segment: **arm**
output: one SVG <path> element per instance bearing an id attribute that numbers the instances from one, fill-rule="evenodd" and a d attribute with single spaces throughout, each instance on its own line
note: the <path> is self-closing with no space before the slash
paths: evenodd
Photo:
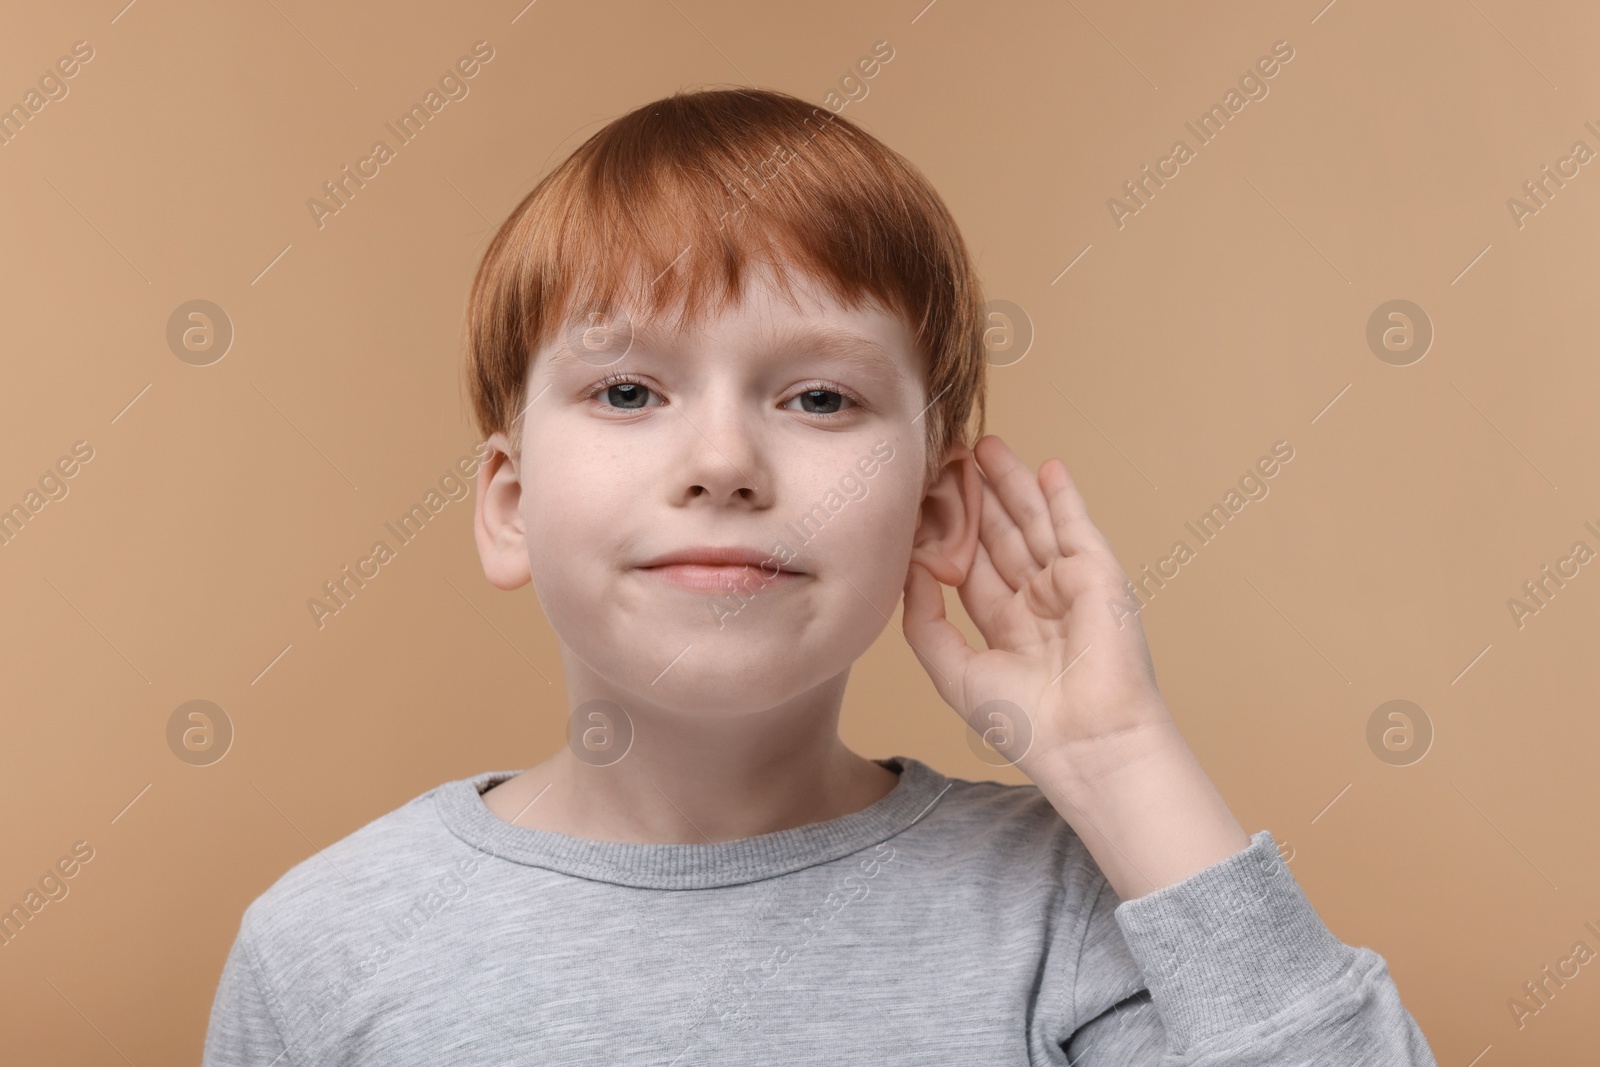
<path id="1" fill-rule="evenodd" d="M 981 439 L 972 458 L 957 452 L 962 508 L 946 507 L 929 532 L 920 527 L 905 587 L 904 634 L 941 695 L 988 744 L 1032 779 L 1086 846 L 1106 883 L 1094 908 L 1114 908 L 1114 922 L 1091 923 L 1085 944 L 1119 926 L 1151 996 L 1147 1005 L 1123 988 L 1113 1005 L 1103 987 L 1109 972 L 1081 964 L 1077 1014 L 1084 1067 L 1117 1064 L 1342 1067 L 1353 1062 L 1432 1067 L 1434 1058 L 1399 1000 L 1381 957 L 1333 939 L 1280 860 L 1268 834 L 1246 835 L 1184 741 L 1162 700 L 1138 615 L 1141 606 L 1107 541 L 1091 521 L 1070 474 L 1060 460 L 1046 460 L 1036 477 L 996 436 Z M 940 580 L 952 584 L 989 647 L 977 652 L 945 615 Z M 1166 1060 L 1151 1050 L 1166 1045 Z"/>
<path id="2" fill-rule="evenodd" d="M 1123 903 L 1107 885 L 1094 903 L 1087 929 L 1083 968 L 1077 976 L 1083 1002 L 1093 1003 L 1100 977 L 1098 944 L 1122 939 L 1149 986 L 1083 1023 L 1063 1046 L 1072 1067 L 1345 1067 L 1350 1064 L 1381 1064 L 1387 1067 L 1436 1067 L 1436 1062 L 1416 1022 L 1404 1008 L 1381 955 L 1337 941 L 1326 928 L 1283 863 L 1268 831 L 1259 831 L 1246 849 L 1176 884 Z"/>

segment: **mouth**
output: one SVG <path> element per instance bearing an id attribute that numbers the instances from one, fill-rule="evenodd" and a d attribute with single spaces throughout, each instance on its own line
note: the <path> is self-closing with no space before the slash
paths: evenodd
<path id="1" fill-rule="evenodd" d="M 775 575 L 770 569 L 748 564 L 670 563 L 637 568 L 640 572 L 666 584 L 693 591 L 715 593 L 754 593 L 795 584 L 807 577 L 804 573 L 780 569 Z"/>

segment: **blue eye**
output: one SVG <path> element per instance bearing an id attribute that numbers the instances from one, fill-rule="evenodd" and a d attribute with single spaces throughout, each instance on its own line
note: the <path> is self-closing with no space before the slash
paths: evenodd
<path id="1" fill-rule="evenodd" d="M 795 396 L 790 402 L 797 400 L 802 401 L 802 409 L 807 413 L 826 417 L 842 414 L 839 405 L 850 399 L 840 392 L 824 388 L 811 388 Z M 808 404 L 820 405 L 827 410 L 813 410 Z"/>
<path id="2" fill-rule="evenodd" d="M 644 399 L 652 392 L 649 388 L 636 380 L 622 375 L 610 375 L 600 381 L 589 394 L 590 398 L 598 398 L 603 396 L 612 401 L 616 401 L 615 410 L 630 411 L 642 410 L 645 406 Z"/>
<path id="3" fill-rule="evenodd" d="M 627 375 L 613 374 L 602 379 L 589 390 L 586 398 L 598 402 L 604 400 L 602 406 L 609 410 L 624 411 L 641 411 L 650 406 L 646 401 L 654 393 L 650 387 Z M 795 395 L 785 402 L 785 408 L 797 401 L 801 402 L 800 412 L 825 420 L 844 417 L 852 408 L 862 406 L 863 402 L 853 395 L 823 383 L 812 383 L 810 387 Z"/>

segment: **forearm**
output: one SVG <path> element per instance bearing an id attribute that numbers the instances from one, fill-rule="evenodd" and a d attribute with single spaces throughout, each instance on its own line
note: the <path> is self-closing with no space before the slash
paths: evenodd
<path id="1" fill-rule="evenodd" d="M 1269 831 L 1257 831 L 1247 848 L 1174 885 L 1132 901 L 1115 903 L 1108 888 L 1094 899 L 1083 955 L 1088 967 L 1081 980 L 1088 1018 L 1064 1046 L 1074 1067 L 1174 1067 L 1204 1064 L 1213 1067 L 1348 1067 L 1353 1064 L 1393 1067 L 1437 1067 L 1425 1037 L 1402 1003 L 1384 959 L 1372 950 L 1343 944 L 1327 929 L 1283 862 Z M 1115 975 L 1117 954 L 1106 950 L 1114 926 L 1147 987 L 1118 1001 L 1105 1001 L 1107 971 Z"/>
<path id="2" fill-rule="evenodd" d="M 1229 809 L 1175 726 L 1151 727 L 1092 752 L 1046 751 L 1027 772 L 1082 840 L 1120 899 L 1130 900 L 1178 882 L 1249 846 L 1251 840 Z"/>

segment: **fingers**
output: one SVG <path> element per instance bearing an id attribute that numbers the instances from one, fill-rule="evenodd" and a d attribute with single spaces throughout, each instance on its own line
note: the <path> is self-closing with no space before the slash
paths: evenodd
<path id="1" fill-rule="evenodd" d="M 1053 457 L 1040 466 L 1040 476 L 1056 540 L 1063 554 L 1103 552 L 1114 556 L 1106 539 L 1088 517 L 1085 503 L 1067 466 Z"/>
<path id="2" fill-rule="evenodd" d="M 990 545 L 997 569 L 1015 589 L 1057 556 L 1091 553 L 1113 554 L 1106 539 L 1089 518 L 1086 505 L 1066 465 L 1054 456 L 1041 464 L 1037 476 L 997 437 L 990 435 L 980 441 L 974 451 L 987 478 L 985 498 L 986 507 L 979 526 L 985 541 Z M 997 499 L 1004 513 L 989 504 Z"/>
<path id="3" fill-rule="evenodd" d="M 993 435 L 987 435 L 979 441 L 974 451 L 982 469 L 1004 509 L 1005 515 L 995 517 L 1002 528 L 1009 521 L 1018 531 L 1038 569 L 1047 566 L 1065 551 L 1058 541 L 1051 511 L 1037 477 L 1001 439 Z"/>
<path id="4" fill-rule="evenodd" d="M 1016 595 L 1016 591 L 998 571 L 984 543 L 980 540 L 973 563 L 964 582 L 958 588 L 958 593 L 967 612 L 986 640 L 990 640 L 995 618 Z"/>
<path id="5" fill-rule="evenodd" d="M 986 549 L 996 571 L 1014 591 L 1023 587 L 1041 568 L 1035 559 L 1021 531 L 1005 512 L 1004 507 L 991 484 L 986 480 L 983 485 L 983 500 L 980 518 L 980 549 Z"/>
<path id="6" fill-rule="evenodd" d="M 968 644 L 963 633 L 946 619 L 942 585 L 936 577 L 918 564 L 912 562 L 908 569 L 902 614 L 902 634 L 932 679 L 942 698 L 956 708 L 960 695 L 955 681 L 964 675 L 966 662 L 978 654 Z"/>

